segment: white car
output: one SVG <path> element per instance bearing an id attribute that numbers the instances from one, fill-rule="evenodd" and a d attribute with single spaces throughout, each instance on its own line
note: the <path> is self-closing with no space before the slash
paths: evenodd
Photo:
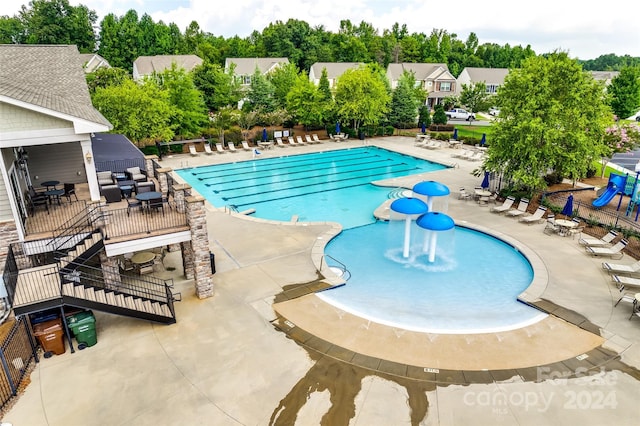
<path id="1" fill-rule="evenodd" d="M 493 107 L 489 109 L 488 113 L 492 116 L 498 116 L 500 112 L 500 109 L 496 107 Z"/>

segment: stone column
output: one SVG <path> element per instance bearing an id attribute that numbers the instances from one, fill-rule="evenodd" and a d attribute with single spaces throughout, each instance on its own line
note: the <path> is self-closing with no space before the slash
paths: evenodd
<path id="1" fill-rule="evenodd" d="M 174 201 L 176 205 L 176 210 L 180 213 L 186 213 L 186 206 L 185 199 L 191 195 L 191 186 L 187 184 L 173 184 Z"/>
<path id="2" fill-rule="evenodd" d="M 155 176 L 154 169 L 154 161 L 158 159 L 158 156 L 154 154 L 155 155 L 147 155 L 144 157 L 145 161 L 145 169 L 147 173 L 147 178 L 151 178 Z"/>
<path id="3" fill-rule="evenodd" d="M 181 243 L 182 253 L 183 269 L 185 278 L 189 279 L 193 279 L 195 275 L 194 272 L 194 253 L 192 245 L 190 241 Z"/>
<path id="4" fill-rule="evenodd" d="M 117 289 L 121 282 L 118 260 L 116 257 L 108 257 L 103 250 L 99 254 L 100 261 L 104 279 L 105 287 L 107 289 Z"/>
<path id="5" fill-rule="evenodd" d="M 159 191 L 163 194 L 168 194 L 169 192 L 168 181 L 167 174 L 171 172 L 173 168 L 167 167 L 160 167 L 156 169 L 157 178 L 159 185 Z"/>
<path id="6" fill-rule="evenodd" d="M 211 272 L 209 242 L 207 228 L 205 204 L 202 196 L 197 195 L 186 197 L 187 213 L 187 221 L 190 227 L 191 235 L 192 265 L 185 265 L 185 275 L 189 267 L 193 267 L 196 294 L 198 298 L 205 298 L 213 296 L 213 282 Z"/>

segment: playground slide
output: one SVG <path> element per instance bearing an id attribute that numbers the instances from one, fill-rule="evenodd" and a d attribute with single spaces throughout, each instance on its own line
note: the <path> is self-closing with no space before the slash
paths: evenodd
<path id="1" fill-rule="evenodd" d="M 624 190 L 624 186 L 626 185 L 626 176 L 615 175 L 611 175 L 609 182 L 605 191 L 596 199 L 591 203 L 595 207 L 601 207 L 607 205 L 619 192 Z"/>

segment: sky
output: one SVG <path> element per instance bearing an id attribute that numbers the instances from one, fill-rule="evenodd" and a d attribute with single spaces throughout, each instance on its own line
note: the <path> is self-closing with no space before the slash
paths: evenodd
<path id="1" fill-rule="evenodd" d="M 156 21 L 162 20 L 166 24 L 173 22 L 183 31 L 193 21 L 197 21 L 202 31 L 227 38 L 234 36 L 246 37 L 256 29 L 259 33 L 272 22 L 279 20 L 285 22 L 291 18 L 305 21 L 313 27 L 321 25 L 327 30 L 337 32 L 341 20 L 348 19 L 356 25 L 363 21 L 370 23 L 381 33 L 396 23 L 405 24 L 410 32 L 430 34 L 433 28 L 446 30 L 464 41 L 472 31 L 477 35 L 480 44 L 489 43 L 529 46 L 538 54 L 559 50 L 568 52 L 571 57 L 586 60 L 605 54 L 640 56 L 640 2 L 632 0 L 604 2 L 569 0 L 541 0 L 529 1 L 507 0 L 457 0 L 451 1 L 419 0 L 175 0 L 68 0 L 73 5 L 83 4 L 98 13 L 98 23 L 110 12 L 122 17 L 129 9 L 135 9 L 141 17 L 146 12 Z M 28 0 L 1 0 L 0 15 L 14 16 Z"/>

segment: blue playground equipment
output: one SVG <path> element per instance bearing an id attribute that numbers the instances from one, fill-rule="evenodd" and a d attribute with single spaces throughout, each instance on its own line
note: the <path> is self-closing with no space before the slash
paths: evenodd
<path id="1" fill-rule="evenodd" d="M 595 207 L 602 207 L 608 204 L 618 194 L 620 194 L 620 200 L 618 206 L 618 210 L 622 201 L 623 196 L 625 192 L 628 175 L 618 175 L 611 172 L 609 179 L 606 190 L 597 198 L 591 203 Z"/>

